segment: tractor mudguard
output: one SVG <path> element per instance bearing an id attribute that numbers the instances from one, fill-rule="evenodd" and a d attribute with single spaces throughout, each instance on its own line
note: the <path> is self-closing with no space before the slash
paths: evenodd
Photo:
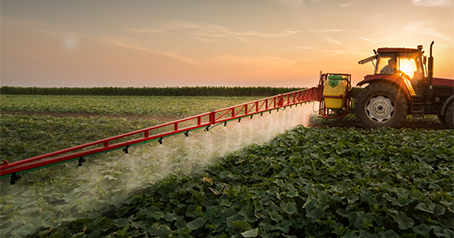
<path id="1" fill-rule="evenodd" d="M 406 98 L 411 101 L 410 97 L 410 93 L 404 81 L 397 75 L 366 75 L 363 80 L 357 83 L 357 87 L 367 83 L 372 83 L 380 81 L 384 82 L 388 82 L 394 84 L 395 84 L 401 88 L 402 88 L 405 93 Z"/>

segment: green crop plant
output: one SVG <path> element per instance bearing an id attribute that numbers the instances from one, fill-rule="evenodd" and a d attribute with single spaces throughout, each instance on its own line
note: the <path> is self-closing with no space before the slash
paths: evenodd
<path id="1" fill-rule="evenodd" d="M 96 113 L 102 115 L 141 115 L 164 116 L 177 118 L 181 118 L 200 114 L 214 110 L 236 105 L 254 100 L 259 98 L 253 97 L 186 97 L 154 96 L 150 97 L 140 96 L 64 96 L 23 95 L 0 95 L 1 105 L 1 110 L 63 113 L 69 112 L 82 113 Z"/>
<path id="2" fill-rule="evenodd" d="M 168 177 L 145 188 L 138 195 L 131 197 L 109 214 L 75 220 L 58 227 L 43 229 L 39 233 L 42 237 L 63 235 L 63 237 L 77 236 L 130 237 L 424 237 L 453 237 L 454 167 L 452 160 L 454 156 L 454 134 L 449 130 L 378 129 L 368 130 L 349 128 L 307 128 L 299 126 L 263 145 L 252 145 L 222 158 L 219 162 L 192 175 L 177 175 Z"/>

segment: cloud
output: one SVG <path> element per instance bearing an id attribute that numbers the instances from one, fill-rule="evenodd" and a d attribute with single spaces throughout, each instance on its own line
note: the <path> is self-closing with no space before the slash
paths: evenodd
<path id="1" fill-rule="evenodd" d="M 346 31 L 352 32 L 353 30 L 336 29 L 326 29 L 324 30 L 311 30 L 308 32 L 313 32 L 317 33 L 324 32 L 348 32 Z"/>
<path id="2" fill-rule="evenodd" d="M 407 42 L 409 37 L 416 39 L 421 38 L 420 35 L 430 36 L 425 39 L 436 40 L 434 37 L 448 42 L 452 42 L 453 38 L 448 34 L 442 33 L 437 29 L 441 29 L 437 23 L 437 21 L 429 20 L 425 21 L 414 21 L 403 24 L 399 27 L 393 28 L 388 28 L 381 31 L 376 32 L 372 42 L 375 44 L 387 41 L 391 41 L 395 42 L 399 39 L 406 39 Z M 365 40 L 367 39 L 363 38 L 361 39 Z"/>
<path id="3" fill-rule="evenodd" d="M 365 37 L 359 37 L 362 39 L 366 41 L 372 41 L 370 42 L 374 41 L 370 39 Z"/>
<path id="4" fill-rule="evenodd" d="M 254 31 L 247 31 L 243 32 L 233 31 L 221 26 L 209 24 L 200 24 L 184 22 L 177 22 L 167 26 L 167 28 L 185 30 L 189 30 L 192 35 L 207 37 L 212 38 L 232 38 L 240 40 L 247 42 L 250 40 L 245 37 L 251 36 L 271 38 L 283 37 L 293 35 L 299 33 L 300 31 L 285 30 L 277 33 L 262 33 Z"/>
<path id="5" fill-rule="evenodd" d="M 134 45 L 121 42 L 117 40 L 110 41 L 115 45 L 122 47 L 136 50 L 149 52 L 155 54 L 174 59 L 193 65 L 209 65 L 215 63 L 230 64 L 245 65 L 263 67 L 289 67 L 295 64 L 295 62 L 284 58 L 274 57 L 269 56 L 261 57 L 253 57 L 234 55 L 221 55 L 209 57 L 202 60 L 196 60 L 177 54 L 171 52 L 154 50 Z"/>
<path id="6" fill-rule="evenodd" d="M 284 30 L 280 32 L 274 33 L 263 33 L 255 31 L 234 31 L 222 26 L 210 24 L 201 23 L 183 22 L 173 22 L 170 24 L 164 25 L 162 29 L 139 28 L 135 28 L 123 29 L 131 32 L 142 33 L 146 33 L 153 34 L 162 32 L 166 31 L 185 30 L 190 34 L 196 36 L 196 39 L 207 42 L 210 41 L 208 38 L 232 38 L 247 42 L 251 41 L 247 37 L 253 36 L 258 37 L 275 38 L 288 36 L 296 34 L 301 31 L 289 30 Z"/>
<path id="7" fill-rule="evenodd" d="M 339 4 L 341 5 L 341 7 L 345 8 L 353 6 L 358 5 L 358 1 L 354 0 L 352 1 L 351 1 Z"/>
<path id="8" fill-rule="evenodd" d="M 216 56 L 212 58 L 208 61 L 205 62 L 209 63 L 213 63 L 215 62 L 217 63 L 222 62 L 226 64 L 253 65 L 263 67 L 289 67 L 294 65 L 296 61 L 289 60 L 284 58 L 274 57 L 253 57 L 234 55 L 222 55 L 220 56 Z"/>
<path id="9" fill-rule="evenodd" d="M 444 7 L 452 4 L 453 3 L 449 0 L 412 0 L 412 3 L 418 6 L 425 7 Z"/>
<path id="10" fill-rule="evenodd" d="M 150 33 L 150 34 L 154 33 L 158 33 L 164 31 L 164 29 L 156 29 L 144 28 L 140 29 L 136 28 L 130 28 L 128 29 L 124 29 L 124 30 L 132 32 L 141 33 Z"/>
<path id="11" fill-rule="evenodd" d="M 111 42 L 115 45 L 122 47 L 136 50 L 149 52 L 152 53 L 161 55 L 166 57 L 171 58 L 190 64 L 198 64 L 196 61 L 190 58 L 186 57 L 170 52 L 154 50 L 137 46 L 129 44 L 124 43 L 116 40 L 114 40 Z"/>
<path id="12" fill-rule="evenodd" d="M 418 21 L 409 23 L 402 28 L 405 32 L 407 32 L 421 34 L 438 37 L 439 38 L 448 41 L 452 41 L 452 38 L 448 35 L 446 35 L 436 31 L 436 29 L 437 28 L 429 26 L 435 22 L 431 20 L 429 21 Z"/>
<path id="13" fill-rule="evenodd" d="M 277 3 L 287 8 L 292 9 L 299 9 L 303 6 L 304 2 L 303 0 L 270 0 Z"/>
<path id="14" fill-rule="evenodd" d="M 314 50 L 316 49 L 312 46 L 293 46 L 298 49 L 309 50 Z"/>
<path id="15" fill-rule="evenodd" d="M 340 41 L 333 39 L 329 37 L 326 37 L 325 39 L 326 41 L 340 46 L 343 45 Z"/>

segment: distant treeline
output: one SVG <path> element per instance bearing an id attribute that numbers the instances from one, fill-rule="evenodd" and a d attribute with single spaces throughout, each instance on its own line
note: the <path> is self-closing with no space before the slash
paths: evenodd
<path id="1" fill-rule="evenodd" d="M 54 88 L 34 87 L 14 87 L 4 86 L 0 88 L 0 94 L 31 95 L 94 95 L 117 96 L 271 96 L 283 93 L 299 90 L 304 88 L 290 87 L 208 87 L 127 87 L 97 87 L 89 88 L 67 87 Z"/>

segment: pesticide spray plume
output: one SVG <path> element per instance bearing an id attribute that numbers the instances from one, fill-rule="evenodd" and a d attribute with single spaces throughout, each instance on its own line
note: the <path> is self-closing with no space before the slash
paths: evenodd
<path id="1" fill-rule="evenodd" d="M 242 118 L 240 123 L 236 120 L 221 124 L 206 130 L 197 130 L 169 137 L 161 138 L 159 142 L 153 142 L 103 154 L 87 158 L 81 167 L 74 163 L 69 163 L 25 174 L 27 178 L 20 180 L 15 186 L 6 185 L 6 180 L 1 181 L 2 201 L 1 214 L 5 215 L 5 208 L 12 206 L 18 208 L 14 213 L 21 214 L 13 219 L 7 219 L 4 224 L 14 233 L 27 224 L 36 224 L 35 232 L 44 227 L 60 226 L 64 221 L 70 221 L 82 218 L 90 218 L 95 219 L 101 215 L 113 211 L 134 195 L 147 189 L 171 174 L 189 176 L 195 172 L 203 170 L 224 156 L 251 144 L 263 144 L 268 142 L 278 135 L 298 125 L 308 126 L 309 117 L 312 112 L 312 104 L 305 105 L 272 112 L 259 114 Z M 44 174 L 50 174 L 48 181 L 37 181 Z M 30 179 L 36 182 L 30 184 Z"/>

